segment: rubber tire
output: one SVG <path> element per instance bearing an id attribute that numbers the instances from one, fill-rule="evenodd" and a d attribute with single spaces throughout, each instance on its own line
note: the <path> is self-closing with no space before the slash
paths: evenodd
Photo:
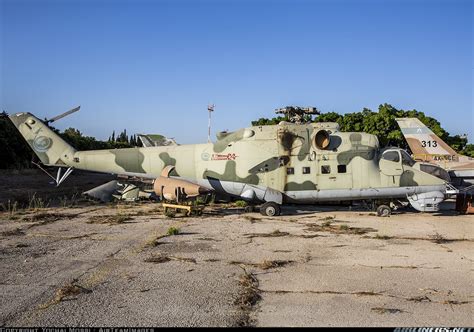
<path id="1" fill-rule="evenodd" d="M 273 202 L 265 202 L 260 208 L 260 212 L 262 215 L 271 217 L 280 215 L 281 211 L 280 207 L 277 203 Z"/>
<path id="2" fill-rule="evenodd" d="M 377 216 L 382 217 L 387 217 L 391 215 L 391 211 L 392 212 L 390 207 L 386 205 L 381 205 L 377 207 Z"/>

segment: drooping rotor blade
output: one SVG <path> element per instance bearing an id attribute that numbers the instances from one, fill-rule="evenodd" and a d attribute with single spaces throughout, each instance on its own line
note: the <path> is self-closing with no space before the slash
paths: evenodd
<path id="1" fill-rule="evenodd" d="M 50 119 L 46 120 L 46 123 L 51 123 L 56 121 L 71 114 L 80 110 L 80 106 L 77 107 L 72 109 L 66 112 L 54 117 Z"/>

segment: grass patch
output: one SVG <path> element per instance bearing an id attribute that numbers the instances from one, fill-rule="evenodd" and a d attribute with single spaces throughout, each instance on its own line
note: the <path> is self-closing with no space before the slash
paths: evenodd
<path id="1" fill-rule="evenodd" d="M 160 236 L 153 238 L 149 240 L 145 243 L 144 247 L 155 247 L 159 245 L 159 243 L 160 245 L 159 240 L 164 237 L 166 236 Z"/>
<path id="2" fill-rule="evenodd" d="M 257 218 L 253 216 L 248 215 L 244 215 L 244 219 L 245 219 L 251 222 L 252 223 L 256 222 L 257 221 L 262 220 L 259 218 Z"/>
<path id="3" fill-rule="evenodd" d="M 71 219 L 77 217 L 77 214 L 52 213 L 48 212 L 39 212 L 23 217 L 23 219 L 17 221 L 22 222 L 30 222 L 35 223 L 29 227 L 32 227 L 39 226 L 47 224 L 63 219 Z"/>
<path id="4" fill-rule="evenodd" d="M 281 267 L 285 266 L 294 262 L 295 261 L 289 260 L 264 260 L 263 262 L 259 263 L 252 263 L 237 261 L 233 261 L 229 262 L 229 264 L 242 266 L 242 265 L 255 267 L 263 270 L 267 270 L 279 267 Z"/>
<path id="5" fill-rule="evenodd" d="M 439 233 L 435 233 L 435 234 L 429 236 L 430 240 L 434 243 L 439 244 L 441 244 L 446 243 L 451 241 L 445 238 L 440 234 Z"/>
<path id="6" fill-rule="evenodd" d="M 153 255 L 145 259 L 144 262 L 151 263 L 164 263 L 170 261 L 170 258 L 166 256 L 157 255 Z"/>
<path id="7" fill-rule="evenodd" d="M 461 305 L 470 303 L 470 301 L 463 301 L 451 300 L 447 300 L 442 302 L 443 304 L 456 305 Z"/>
<path id="8" fill-rule="evenodd" d="M 170 218 L 174 218 L 176 214 L 176 211 L 173 210 L 168 208 L 169 209 L 164 209 L 164 210 L 163 214 L 167 217 Z"/>
<path id="9" fill-rule="evenodd" d="M 360 235 L 365 234 L 369 232 L 374 232 L 378 230 L 371 228 L 365 228 L 351 227 L 345 224 L 337 226 L 326 222 L 321 225 L 315 224 L 310 224 L 309 227 L 305 229 L 306 231 L 317 232 L 328 232 L 336 234 L 351 234 Z"/>
<path id="10" fill-rule="evenodd" d="M 291 235 L 287 232 L 282 232 L 278 229 L 270 233 L 252 233 L 244 234 L 247 238 L 262 237 L 281 237 Z"/>
<path id="11" fill-rule="evenodd" d="M 167 234 L 160 234 L 158 235 L 156 234 L 145 242 L 144 247 L 155 247 L 161 244 L 159 241 L 160 239 L 165 238 L 171 236 L 175 236 L 181 234 L 181 230 L 177 227 L 172 226 L 170 227 L 169 227 L 166 233 Z"/>
<path id="12" fill-rule="evenodd" d="M 259 284 L 258 281 L 254 275 L 244 270 L 244 274 L 239 278 L 239 283 L 242 288 L 242 290 L 239 295 L 234 302 L 242 311 L 242 315 L 241 319 L 237 323 L 238 326 L 251 326 L 250 314 L 252 307 L 256 305 L 261 299 L 258 288 Z"/>
<path id="13" fill-rule="evenodd" d="M 43 198 L 39 197 L 36 196 L 36 193 L 33 193 L 33 195 L 29 197 L 28 204 L 28 210 L 34 210 L 43 209 L 49 207 L 50 201 L 46 202 Z"/>
<path id="14" fill-rule="evenodd" d="M 77 205 L 80 195 L 80 194 L 76 192 L 70 198 L 66 195 L 59 197 L 59 204 L 64 208 L 69 207 L 73 207 Z"/>
<path id="15" fill-rule="evenodd" d="M 153 255 L 145 259 L 144 262 L 152 263 L 156 263 L 155 264 L 168 262 L 172 260 L 186 262 L 192 263 L 196 263 L 196 260 L 192 258 L 181 257 L 173 256 L 167 256 L 159 254 L 157 255 Z"/>
<path id="16" fill-rule="evenodd" d="M 384 240 L 388 240 L 393 238 L 390 236 L 378 234 L 376 234 L 375 239 Z"/>
<path id="17" fill-rule="evenodd" d="M 176 227 L 170 227 L 169 229 L 168 227 L 167 234 L 168 236 L 179 235 L 180 233 L 180 229 Z"/>
<path id="18" fill-rule="evenodd" d="M 86 223 L 91 224 L 105 224 L 112 225 L 123 224 L 130 220 L 134 220 L 133 219 L 130 215 L 120 214 L 121 213 L 114 215 L 103 215 L 91 216 Z"/>
<path id="19" fill-rule="evenodd" d="M 394 308 L 374 307 L 376 308 L 371 308 L 371 311 L 375 312 L 379 314 L 393 314 L 406 312 L 400 309 Z"/>
<path id="20" fill-rule="evenodd" d="M 420 296 L 408 298 L 407 301 L 418 302 L 432 302 L 430 298 L 425 295 L 424 296 Z"/>
<path id="21" fill-rule="evenodd" d="M 45 309 L 52 305 L 58 304 L 59 303 L 65 299 L 68 298 L 79 295 L 83 293 L 91 293 L 92 291 L 76 284 L 72 283 L 71 283 L 60 288 L 56 291 L 55 296 L 52 300 L 47 303 L 43 304 L 38 307 L 41 309 Z"/>
<path id="22" fill-rule="evenodd" d="M 318 220 L 324 221 L 327 221 L 335 219 L 335 216 L 328 216 L 324 217 Z"/>
<path id="23" fill-rule="evenodd" d="M 248 203 L 246 201 L 242 200 L 238 200 L 234 202 L 234 205 L 237 207 L 244 207 L 248 206 Z"/>
<path id="24" fill-rule="evenodd" d="M 18 211 L 18 205 L 19 205 L 17 201 L 15 201 L 7 200 L 9 201 L 5 204 L 1 204 L 0 207 L 1 210 L 7 212 L 8 219 L 13 220 L 13 219 L 17 219 L 17 217 L 16 215 Z"/>
<path id="25" fill-rule="evenodd" d="M 260 268 L 264 270 L 273 269 L 273 268 L 282 267 L 287 265 L 293 262 L 294 261 L 288 260 L 265 260 L 261 263 L 256 265 Z"/>
<path id="26" fill-rule="evenodd" d="M 3 236 L 16 236 L 25 235 L 25 232 L 20 228 L 15 228 L 17 229 L 6 231 L 4 231 L 0 234 Z"/>

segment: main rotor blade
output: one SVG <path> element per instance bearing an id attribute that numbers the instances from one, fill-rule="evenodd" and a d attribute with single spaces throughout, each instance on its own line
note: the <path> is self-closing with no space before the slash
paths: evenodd
<path id="1" fill-rule="evenodd" d="M 54 117 L 45 121 L 48 123 L 51 123 L 56 121 L 71 114 L 80 110 L 80 106 L 77 107 L 72 109 L 66 112 Z"/>

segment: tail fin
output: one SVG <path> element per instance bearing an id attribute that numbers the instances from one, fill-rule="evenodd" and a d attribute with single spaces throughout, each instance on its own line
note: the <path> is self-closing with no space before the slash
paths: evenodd
<path id="1" fill-rule="evenodd" d="M 427 127 L 417 118 L 397 118 L 396 120 L 415 158 L 415 159 L 427 161 L 444 159 L 447 160 L 456 160 L 458 156 L 457 152 L 452 149 L 449 145 L 442 140 Z"/>
<path id="2" fill-rule="evenodd" d="M 54 166 L 52 165 L 68 165 L 72 164 L 75 149 L 67 143 L 58 135 L 48 127 L 45 123 L 29 113 L 17 113 L 9 116 L 10 119 L 44 165 Z"/>

